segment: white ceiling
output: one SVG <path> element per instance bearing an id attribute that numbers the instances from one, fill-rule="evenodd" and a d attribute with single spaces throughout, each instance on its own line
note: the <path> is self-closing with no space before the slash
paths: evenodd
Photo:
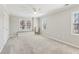
<path id="1" fill-rule="evenodd" d="M 6 6 L 8 10 L 8 12 L 12 15 L 18 16 L 31 17 L 34 15 L 34 11 L 33 8 L 38 9 L 39 9 L 38 14 L 40 16 L 44 15 L 51 11 L 55 11 L 56 9 L 61 8 L 65 5 L 63 4 L 6 4 Z"/>

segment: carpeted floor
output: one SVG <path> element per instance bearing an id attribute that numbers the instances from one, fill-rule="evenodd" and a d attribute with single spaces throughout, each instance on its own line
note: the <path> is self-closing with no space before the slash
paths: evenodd
<path id="1" fill-rule="evenodd" d="M 79 49 L 74 48 L 70 46 L 65 45 L 61 43 L 48 39 L 39 35 L 34 35 L 34 33 L 32 32 L 28 32 L 26 33 L 19 33 L 19 35 L 15 38 L 9 39 L 6 44 L 1 53 L 2 54 L 68 54 L 75 53 L 79 53 Z"/>

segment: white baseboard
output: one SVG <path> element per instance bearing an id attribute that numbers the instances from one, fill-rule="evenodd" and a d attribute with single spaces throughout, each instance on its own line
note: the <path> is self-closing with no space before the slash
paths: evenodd
<path id="1" fill-rule="evenodd" d="M 7 39 L 2 46 L 0 50 L 0 54 L 2 52 L 3 48 L 4 48 L 6 43 L 7 43 L 8 39 Z"/>
<path id="2" fill-rule="evenodd" d="M 17 34 L 18 33 L 13 33 L 15 34 L 9 34 L 9 38 L 5 41 L 7 42 L 5 42 L 4 43 L 1 48 L 0 50 L 0 54 L 5 46 L 5 44 L 7 43 L 8 39 L 15 38 Z"/>
<path id="3" fill-rule="evenodd" d="M 62 40 L 60 40 L 56 38 L 51 38 L 49 35 L 45 34 L 46 35 L 42 34 L 42 36 L 47 38 L 58 42 L 64 44 L 72 47 L 75 48 L 79 49 L 79 46 L 69 42 Z"/>

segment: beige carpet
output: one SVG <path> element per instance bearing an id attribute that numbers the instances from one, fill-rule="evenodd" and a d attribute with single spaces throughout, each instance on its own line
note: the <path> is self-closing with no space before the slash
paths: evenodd
<path id="1" fill-rule="evenodd" d="M 65 45 L 61 43 L 48 39 L 39 35 L 34 35 L 34 33 L 32 32 L 28 32 L 26 33 L 19 33 L 18 37 L 10 39 L 9 39 L 1 53 L 4 54 L 51 54 L 49 53 L 54 54 L 64 54 L 62 53 L 66 54 L 75 53 L 79 53 L 79 49 L 74 48 L 70 46 Z"/>

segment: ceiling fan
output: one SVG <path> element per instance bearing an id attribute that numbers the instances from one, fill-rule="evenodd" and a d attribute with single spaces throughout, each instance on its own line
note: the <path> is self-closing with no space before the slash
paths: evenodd
<path id="1" fill-rule="evenodd" d="M 39 13 L 40 9 L 41 8 L 33 8 L 34 15 L 37 15 Z"/>

